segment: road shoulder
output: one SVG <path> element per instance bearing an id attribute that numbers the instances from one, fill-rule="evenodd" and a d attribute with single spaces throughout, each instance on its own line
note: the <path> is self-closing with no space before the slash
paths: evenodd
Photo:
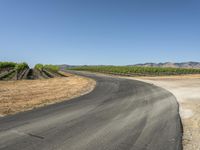
<path id="1" fill-rule="evenodd" d="M 195 150 L 200 149 L 200 145 L 199 141 L 200 137 L 200 75 L 188 75 L 184 76 L 175 76 L 155 77 L 136 77 L 138 78 L 127 77 L 129 78 L 149 83 L 154 84 L 157 86 L 167 89 L 169 91 L 174 94 L 178 101 L 180 108 L 180 114 L 183 125 L 183 131 L 184 129 L 183 136 L 183 149 L 188 150 Z"/>

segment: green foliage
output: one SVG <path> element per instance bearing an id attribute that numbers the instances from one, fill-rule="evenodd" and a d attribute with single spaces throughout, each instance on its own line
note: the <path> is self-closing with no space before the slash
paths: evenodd
<path id="1" fill-rule="evenodd" d="M 54 72 L 58 72 L 59 71 L 59 67 L 58 66 L 49 64 L 50 65 L 44 65 L 44 69 L 46 69 Z"/>
<path id="2" fill-rule="evenodd" d="M 152 67 L 148 67 L 130 66 L 84 66 L 80 67 L 73 68 L 70 70 L 90 71 L 97 72 L 110 73 L 115 74 L 132 75 L 153 75 L 151 76 L 160 75 L 172 75 L 189 74 L 198 74 L 200 73 L 200 69 L 194 69 L 176 68 L 168 68 Z"/>
<path id="3" fill-rule="evenodd" d="M 57 72 L 59 69 L 59 67 L 55 65 L 47 64 L 49 65 L 37 64 L 35 65 L 35 69 L 41 70 L 45 69 L 50 71 Z"/>
<path id="4" fill-rule="evenodd" d="M 44 66 L 42 65 L 44 64 L 36 64 L 34 68 L 40 70 L 42 70 Z"/>
<path id="5" fill-rule="evenodd" d="M 27 68 L 29 68 L 28 64 L 24 62 L 22 63 L 18 63 L 15 67 L 16 70 L 19 71 L 23 70 Z"/>
<path id="6" fill-rule="evenodd" d="M 0 62 L 0 69 L 5 68 L 14 68 L 16 65 L 16 63 L 12 62 Z"/>

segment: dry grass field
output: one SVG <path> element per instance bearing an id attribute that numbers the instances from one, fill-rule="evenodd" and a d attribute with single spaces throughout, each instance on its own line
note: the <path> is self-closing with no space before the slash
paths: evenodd
<path id="1" fill-rule="evenodd" d="M 95 86 L 95 82 L 94 80 L 78 76 L 72 75 L 71 75 L 67 77 L 53 78 L 49 79 L 33 80 L 10 81 L 0 81 L 0 115 L 2 116 L 28 110 L 50 104 L 73 98 L 87 93 L 91 91 Z"/>

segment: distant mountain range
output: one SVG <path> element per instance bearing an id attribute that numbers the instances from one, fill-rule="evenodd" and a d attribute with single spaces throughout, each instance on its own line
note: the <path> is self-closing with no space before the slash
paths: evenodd
<path id="1" fill-rule="evenodd" d="M 200 69 L 200 62 L 186 62 L 178 63 L 167 62 L 163 63 L 146 63 L 142 64 L 128 65 L 131 66 L 137 66 L 152 67 L 164 67 L 179 68 L 191 68 Z"/>
<path id="2" fill-rule="evenodd" d="M 193 61 L 189 62 L 175 63 L 170 62 L 160 63 L 147 63 L 141 64 L 127 65 L 130 66 L 136 66 L 151 67 L 164 67 L 179 68 L 191 68 L 200 69 L 200 62 L 191 62 Z M 62 65 L 57 65 L 62 69 L 64 69 L 83 66 L 85 65 L 70 65 L 64 64 Z"/>
<path id="3" fill-rule="evenodd" d="M 63 70 L 70 68 L 77 67 L 79 66 L 71 65 L 63 64 L 61 65 L 56 65 L 59 66 L 60 69 Z"/>

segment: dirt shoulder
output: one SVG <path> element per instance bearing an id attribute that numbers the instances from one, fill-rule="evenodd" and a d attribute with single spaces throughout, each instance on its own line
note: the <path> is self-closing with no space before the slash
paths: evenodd
<path id="1" fill-rule="evenodd" d="M 186 150 L 200 150 L 200 141 L 199 143 L 200 137 L 200 75 L 187 75 L 183 76 L 175 76 L 155 77 L 144 77 L 132 78 L 142 81 L 146 82 L 151 83 L 164 88 L 168 90 L 173 93 L 176 97 L 180 105 L 180 113 L 183 125 L 184 132 L 183 137 L 183 149 Z"/>
<path id="2" fill-rule="evenodd" d="M 10 114 L 14 114 L 21 111 L 24 111 L 50 104 L 67 100 L 80 96 L 84 94 L 88 93 L 94 89 L 96 83 L 94 80 L 87 78 L 74 75 L 68 75 L 68 77 L 54 78 L 49 79 L 33 80 L 10 81 L 0 81 L 0 116 L 2 116 Z"/>

